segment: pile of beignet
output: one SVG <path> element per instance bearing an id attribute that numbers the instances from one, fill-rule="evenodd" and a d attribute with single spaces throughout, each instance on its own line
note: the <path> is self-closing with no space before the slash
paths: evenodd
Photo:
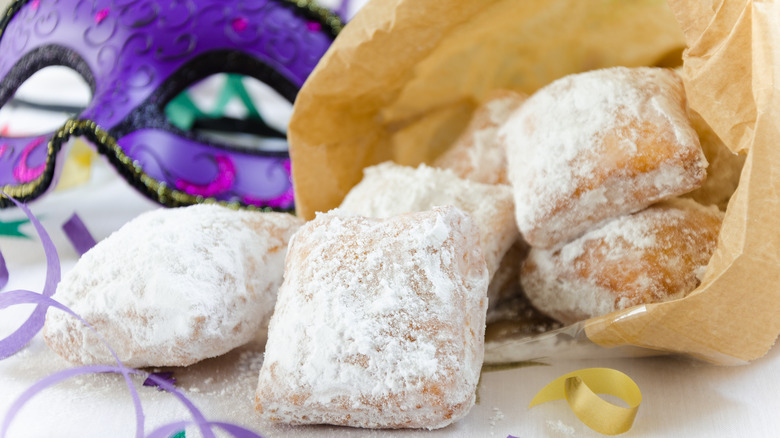
<path id="1" fill-rule="evenodd" d="M 700 119 L 692 123 L 680 77 L 669 69 L 616 67 L 568 76 L 552 83 L 528 97 L 512 92 L 498 92 L 479 108 L 457 143 L 431 166 L 412 168 L 387 162 L 364 169 L 364 179 L 350 191 L 337 211 L 320 215 L 292 239 L 283 285 L 269 331 L 269 343 L 257 393 L 257 409 L 268 419 L 291 423 L 325 423 L 369 427 L 441 427 L 465 414 L 472 401 L 475 362 L 480 356 L 485 306 L 474 293 L 486 297 L 493 312 L 520 289 L 540 312 L 566 324 L 633 306 L 682 297 L 697 287 L 717 244 L 723 214 L 717 206 L 726 204 L 737 183 L 741 159 L 730 154 Z M 431 229 L 432 214 L 456 218 L 459 223 L 470 217 L 477 235 L 458 239 L 458 227 L 441 217 Z M 471 244 L 485 258 L 486 281 L 479 283 L 467 273 L 480 270 L 472 252 L 458 255 L 452 250 L 468 251 Z M 709 171 L 730 174 L 707 187 L 707 155 L 718 157 L 718 168 Z M 314 308 L 334 313 L 329 323 L 315 313 Z M 419 360 L 433 367 L 423 372 Z M 438 251 L 431 234 L 442 242 Z"/>
<path id="2" fill-rule="evenodd" d="M 696 288 L 717 243 L 722 214 L 717 206 L 704 206 L 693 200 L 672 200 L 702 186 L 707 176 L 707 160 L 698 134 L 688 114 L 682 81 L 674 71 L 665 69 L 616 67 L 573 75 L 557 80 L 535 93 L 507 121 L 499 131 L 507 155 L 509 179 L 513 189 L 517 224 L 523 237 L 532 247 L 519 279 L 533 306 L 563 323 L 570 323 L 637 305 L 681 297 Z"/>
<path id="3" fill-rule="evenodd" d="M 133 338 L 108 334 L 109 340 L 139 345 L 128 354 L 146 366 L 166 363 L 165 352 L 182 346 L 213 322 L 236 321 L 236 327 L 256 327 L 271 299 L 276 299 L 256 395 L 256 409 L 266 420 L 290 424 L 329 424 L 378 428 L 441 428 L 466 415 L 473 405 L 483 358 L 486 320 L 507 317 L 501 303 L 520 300 L 523 318 L 544 327 L 571 323 L 629 307 L 682 297 L 696 288 L 716 247 L 725 205 L 736 187 L 743 159 L 730 153 L 697 115 L 688 110 L 681 78 L 669 69 L 616 67 L 563 77 L 529 96 L 500 90 L 476 111 L 471 123 L 449 151 L 430 166 L 408 167 L 387 162 L 365 169 L 364 179 L 349 192 L 340 207 L 303 224 L 257 213 L 234 216 L 215 207 L 188 210 L 189 229 L 174 226 L 182 219 L 172 214 L 160 215 L 174 251 L 189 247 L 183 244 L 211 230 L 249 220 L 256 235 L 217 239 L 225 245 L 225 256 L 206 249 L 182 254 L 212 266 L 216 257 L 242 269 L 221 269 L 211 276 L 194 275 L 200 268 L 194 259 L 181 269 L 174 253 L 155 263 L 134 259 L 120 266 L 137 273 L 135 283 L 115 285 L 113 271 L 96 278 L 98 255 L 83 258 L 85 265 L 60 286 L 64 298 L 88 302 L 97 317 L 121 324 L 128 309 L 143 321 L 158 314 L 134 310 L 150 295 L 178 310 L 158 283 L 142 284 L 165 268 L 201 283 L 186 286 L 202 291 L 176 320 L 181 332 L 172 344 L 157 331 L 147 346 Z M 53 318 L 47 321 L 47 340 L 65 356 L 91 362 L 102 356 L 84 353 L 83 334 Z M 193 353 L 175 363 L 189 363 L 218 353 L 211 339 Z M 103 284 L 102 290 L 127 289 L 123 301 L 109 300 L 107 291 L 86 300 L 88 290 Z M 199 302 L 215 294 L 245 305 L 205 307 Z M 262 271 L 260 259 L 277 260 L 286 253 L 283 273 Z M 234 278 L 235 288 L 220 292 L 220 274 Z M 107 247 L 125 237 L 122 233 L 98 246 Z M 264 272 L 264 282 L 255 284 L 252 277 Z M 254 253 L 248 246 L 254 238 L 259 246 Z"/>

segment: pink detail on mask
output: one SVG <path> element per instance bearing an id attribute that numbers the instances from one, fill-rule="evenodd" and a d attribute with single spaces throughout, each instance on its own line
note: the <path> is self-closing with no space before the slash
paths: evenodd
<path id="1" fill-rule="evenodd" d="M 248 18 L 240 17 L 238 18 L 233 19 L 231 23 L 233 30 L 239 33 L 244 31 L 248 28 L 249 22 Z"/>
<path id="2" fill-rule="evenodd" d="M 272 207 L 270 208 L 289 209 L 294 205 L 294 191 L 292 185 L 285 193 L 275 198 L 265 200 L 248 196 L 244 198 L 244 203 L 251 205 Z"/>
<path id="3" fill-rule="evenodd" d="M 323 26 L 319 23 L 314 21 L 308 21 L 306 25 L 308 30 L 312 32 L 317 32 L 321 31 L 322 27 Z"/>
<path id="4" fill-rule="evenodd" d="M 291 167 L 291 160 L 287 159 L 284 163 L 284 169 L 288 176 L 290 184 L 289 188 L 281 195 L 275 198 L 267 199 L 257 198 L 249 196 L 245 196 L 243 200 L 245 204 L 259 206 L 265 206 L 273 208 L 286 209 L 292 208 L 294 205 L 294 188 L 292 184 Z"/>
<path id="5" fill-rule="evenodd" d="M 40 0 L 35 0 L 33 2 L 32 0 L 30 7 L 32 8 L 30 9 L 36 10 L 39 8 L 40 4 Z"/>
<path id="6" fill-rule="evenodd" d="M 95 24 L 99 24 L 107 18 L 110 12 L 110 8 L 106 8 L 101 10 L 95 15 Z"/>
<path id="7" fill-rule="evenodd" d="M 212 197 L 224 192 L 231 188 L 235 182 L 236 172 L 235 165 L 228 156 L 220 155 L 213 157 L 219 171 L 216 177 L 211 183 L 201 185 L 189 182 L 183 179 L 176 180 L 176 188 L 186 193 L 197 196 Z"/>
<path id="8" fill-rule="evenodd" d="M 7 144 L 3 144 L 1 145 L 0 146 L 0 160 L 4 156 L 7 151 L 9 147 Z"/>
<path id="9" fill-rule="evenodd" d="M 19 162 L 13 170 L 13 175 L 16 180 L 21 183 L 28 183 L 38 178 L 44 171 L 46 167 L 46 162 L 45 162 L 34 168 L 29 168 L 27 165 L 27 160 L 31 152 L 45 142 L 46 138 L 44 137 L 40 137 L 27 145 L 22 152 Z"/>

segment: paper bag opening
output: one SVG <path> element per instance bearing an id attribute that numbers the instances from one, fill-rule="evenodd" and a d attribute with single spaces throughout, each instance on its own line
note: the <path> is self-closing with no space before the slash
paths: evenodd
<path id="1" fill-rule="evenodd" d="M 410 165 L 431 161 L 457 137 L 474 107 L 495 89 L 511 89 L 530 93 L 553 80 L 572 73 L 613 66 L 672 65 L 683 47 L 683 75 L 689 102 L 732 151 L 748 154 L 740 181 L 727 209 L 718 245 L 701 285 L 684 299 L 629 309 L 586 321 L 578 325 L 587 338 L 603 347 L 632 346 L 651 350 L 686 354 L 717 363 L 742 363 L 764 356 L 780 332 L 780 320 L 775 316 L 780 308 L 780 234 L 773 223 L 780 214 L 780 151 L 771 140 L 778 137 L 780 103 L 774 80 L 778 61 L 772 47 L 780 42 L 780 6 L 759 2 L 725 2 L 721 5 L 692 1 L 639 0 L 619 2 L 563 0 L 518 2 L 509 0 L 482 1 L 391 0 L 370 2 L 344 30 L 304 85 L 296 101 L 289 132 L 298 214 L 306 218 L 338 206 L 350 188 L 361 180 L 363 168 L 387 160 Z M 522 349 L 525 340 L 518 340 L 513 348 Z"/>

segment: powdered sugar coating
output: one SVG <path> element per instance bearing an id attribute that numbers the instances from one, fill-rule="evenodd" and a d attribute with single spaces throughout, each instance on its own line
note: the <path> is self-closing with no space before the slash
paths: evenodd
<path id="1" fill-rule="evenodd" d="M 723 214 L 715 206 L 705 207 L 689 199 L 673 199 L 636 213 L 619 217 L 556 250 L 532 249 L 526 261 L 520 278 L 524 290 L 534 306 L 557 320 L 568 324 L 633 306 L 683 297 L 698 286 L 700 278 L 716 247 Z"/>
<path id="2" fill-rule="evenodd" d="M 537 91 L 512 115 L 499 132 L 506 146 L 510 181 L 514 188 L 517 223 L 525 239 L 533 246 L 544 248 L 558 247 L 611 217 L 640 210 L 660 200 L 676 196 L 698 187 L 706 176 L 706 163 L 698 138 L 687 117 L 685 96 L 681 80 L 673 71 L 664 69 L 613 67 L 564 77 Z"/>
<path id="3" fill-rule="evenodd" d="M 459 178 L 448 170 L 432 168 L 423 164 L 416 168 L 386 162 L 364 169 L 364 179 L 350 190 L 339 209 L 367 217 L 386 218 L 404 213 L 425 211 L 437 206 L 452 205 L 470 214 L 480 232 L 480 241 L 491 279 L 506 252 L 519 237 L 514 218 L 514 208 L 511 189 L 507 186 L 483 184 Z"/>
<path id="4" fill-rule="evenodd" d="M 481 105 L 476 109 L 467 128 L 449 149 L 434 162 L 434 166 L 451 170 L 459 177 L 477 182 L 488 184 L 508 184 L 506 157 L 503 144 L 499 141 L 498 134 L 499 128 L 527 97 L 526 95 L 508 90 L 497 90 Z"/>
<path id="5" fill-rule="evenodd" d="M 203 359 L 220 355 L 251 340 L 269 320 L 283 275 L 283 266 L 288 240 L 304 221 L 288 214 L 237 211 L 214 205 L 197 205 L 184 208 L 157 210 L 140 215 L 87 252 L 61 282 L 54 297 L 91 323 L 113 347 L 124 364 L 132 367 L 189 365 Z M 72 362 L 84 364 L 114 363 L 112 356 L 94 333 L 63 312 L 51 311 L 47 315 L 44 333 L 46 341 L 55 352 Z"/>
<path id="6" fill-rule="evenodd" d="M 476 230 L 469 216 L 454 207 L 440 207 L 427 212 L 402 215 L 385 220 L 352 216 L 338 210 L 319 215 L 292 238 L 287 259 L 285 277 L 270 325 L 264 363 L 260 373 L 257 395 L 257 410 L 266 420 L 294 424 L 330 424 L 378 428 L 441 428 L 465 415 L 473 405 L 482 362 L 488 277 Z"/>

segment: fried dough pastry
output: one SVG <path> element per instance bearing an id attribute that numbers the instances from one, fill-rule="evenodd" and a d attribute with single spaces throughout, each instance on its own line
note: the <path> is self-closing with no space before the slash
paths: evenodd
<path id="1" fill-rule="evenodd" d="M 437 206 L 452 205 L 470 214 L 480 233 L 482 249 L 491 279 L 506 252 L 519 237 L 514 218 L 514 209 L 511 190 L 508 186 L 483 184 L 459 178 L 450 171 L 421 165 L 416 168 L 386 162 L 364 169 L 364 179 L 350 190 L 340 206 L 341 209 L 369 217 L 385 218 L 404 213 L 425 211 Z"/>
<path id="2" fill-rule="evenodd" d="M 269 328 L 268 341 L 256 393 L 256 410 L 267 421 L 294 424 L 328 424 L 372 428 L 441 428 L 466 415 L 475 401 L 475 391 L 482 365 L 488 278 L 476 228 L 467 213 L 450 206 L 383 219 L 351 216 L 336 209 L 304 225 L 291 241 L 286 264 L 285 278 Z"/>
<path id="3" fill-rule="evenodd" d="M 507 120 L 499 132 L 507 148 L 509 178 L 514 190 L 517 223 L 523 237 L 534 247 L 550 249 L 558 247 L 611 218 L 640 210 L 658 201 L 686 193 L 701 185 L 705 178 L 707 164 L 697 136 L 688 119 L 683 85 L 677 74 L 668 69 L 613 67 L 564 77 L 537 91 Z"/>
<path id="4" fill-rule="evenodd" d="M 237 211 L 215 205 L 204 204 L 180 208 L 155 210 L 138 216 L 84 254 L 73 269 L 67 273 L 57 288 L 56 298 L 89 322 L 112 346 L 123 364 L 133 367 L 164 366 L 186 366 L 204 359 L 221 355 L 254 339 L 258 331 L 268 324 L 283 275 L 283 266 L 289 238 L 304 221 L 289 214 Z M 114 364 L 115 360 L 98 336 L 76 319 L 63 312 L 48 312 L 43 336 L 51 349 L 71 362 L 82 364 Z"/>
<path id="5" fill-rule="evenodd" d="M 544 313 L 566 324 L 598 316 L 637 305 L 681 298 L 697 287 L 716 246 L 723 214 L 716 206 L 705 207 L 689 199 L 673 199 L 656 205 L 637 213 L 619 217 L 556 250 L 532 249 L 523 267 L 520 279 L 524 290 L 534 306 Z"/>
<path id="6" fill-rule="evenodd" d="M 498 140 L 498 130 L 511 114 L 516 109 L 524 102 L 527 96 L 521 93 L 508 90 L 496 90 L 487 100 L 476 109 L 469 124 L 466 129 L 450 148 L 433 163 L 434 167 L 449 169 L 461 178 L 487 184 L 509 184 L 506 168 L 506 155 L 503 144 Z"/>

